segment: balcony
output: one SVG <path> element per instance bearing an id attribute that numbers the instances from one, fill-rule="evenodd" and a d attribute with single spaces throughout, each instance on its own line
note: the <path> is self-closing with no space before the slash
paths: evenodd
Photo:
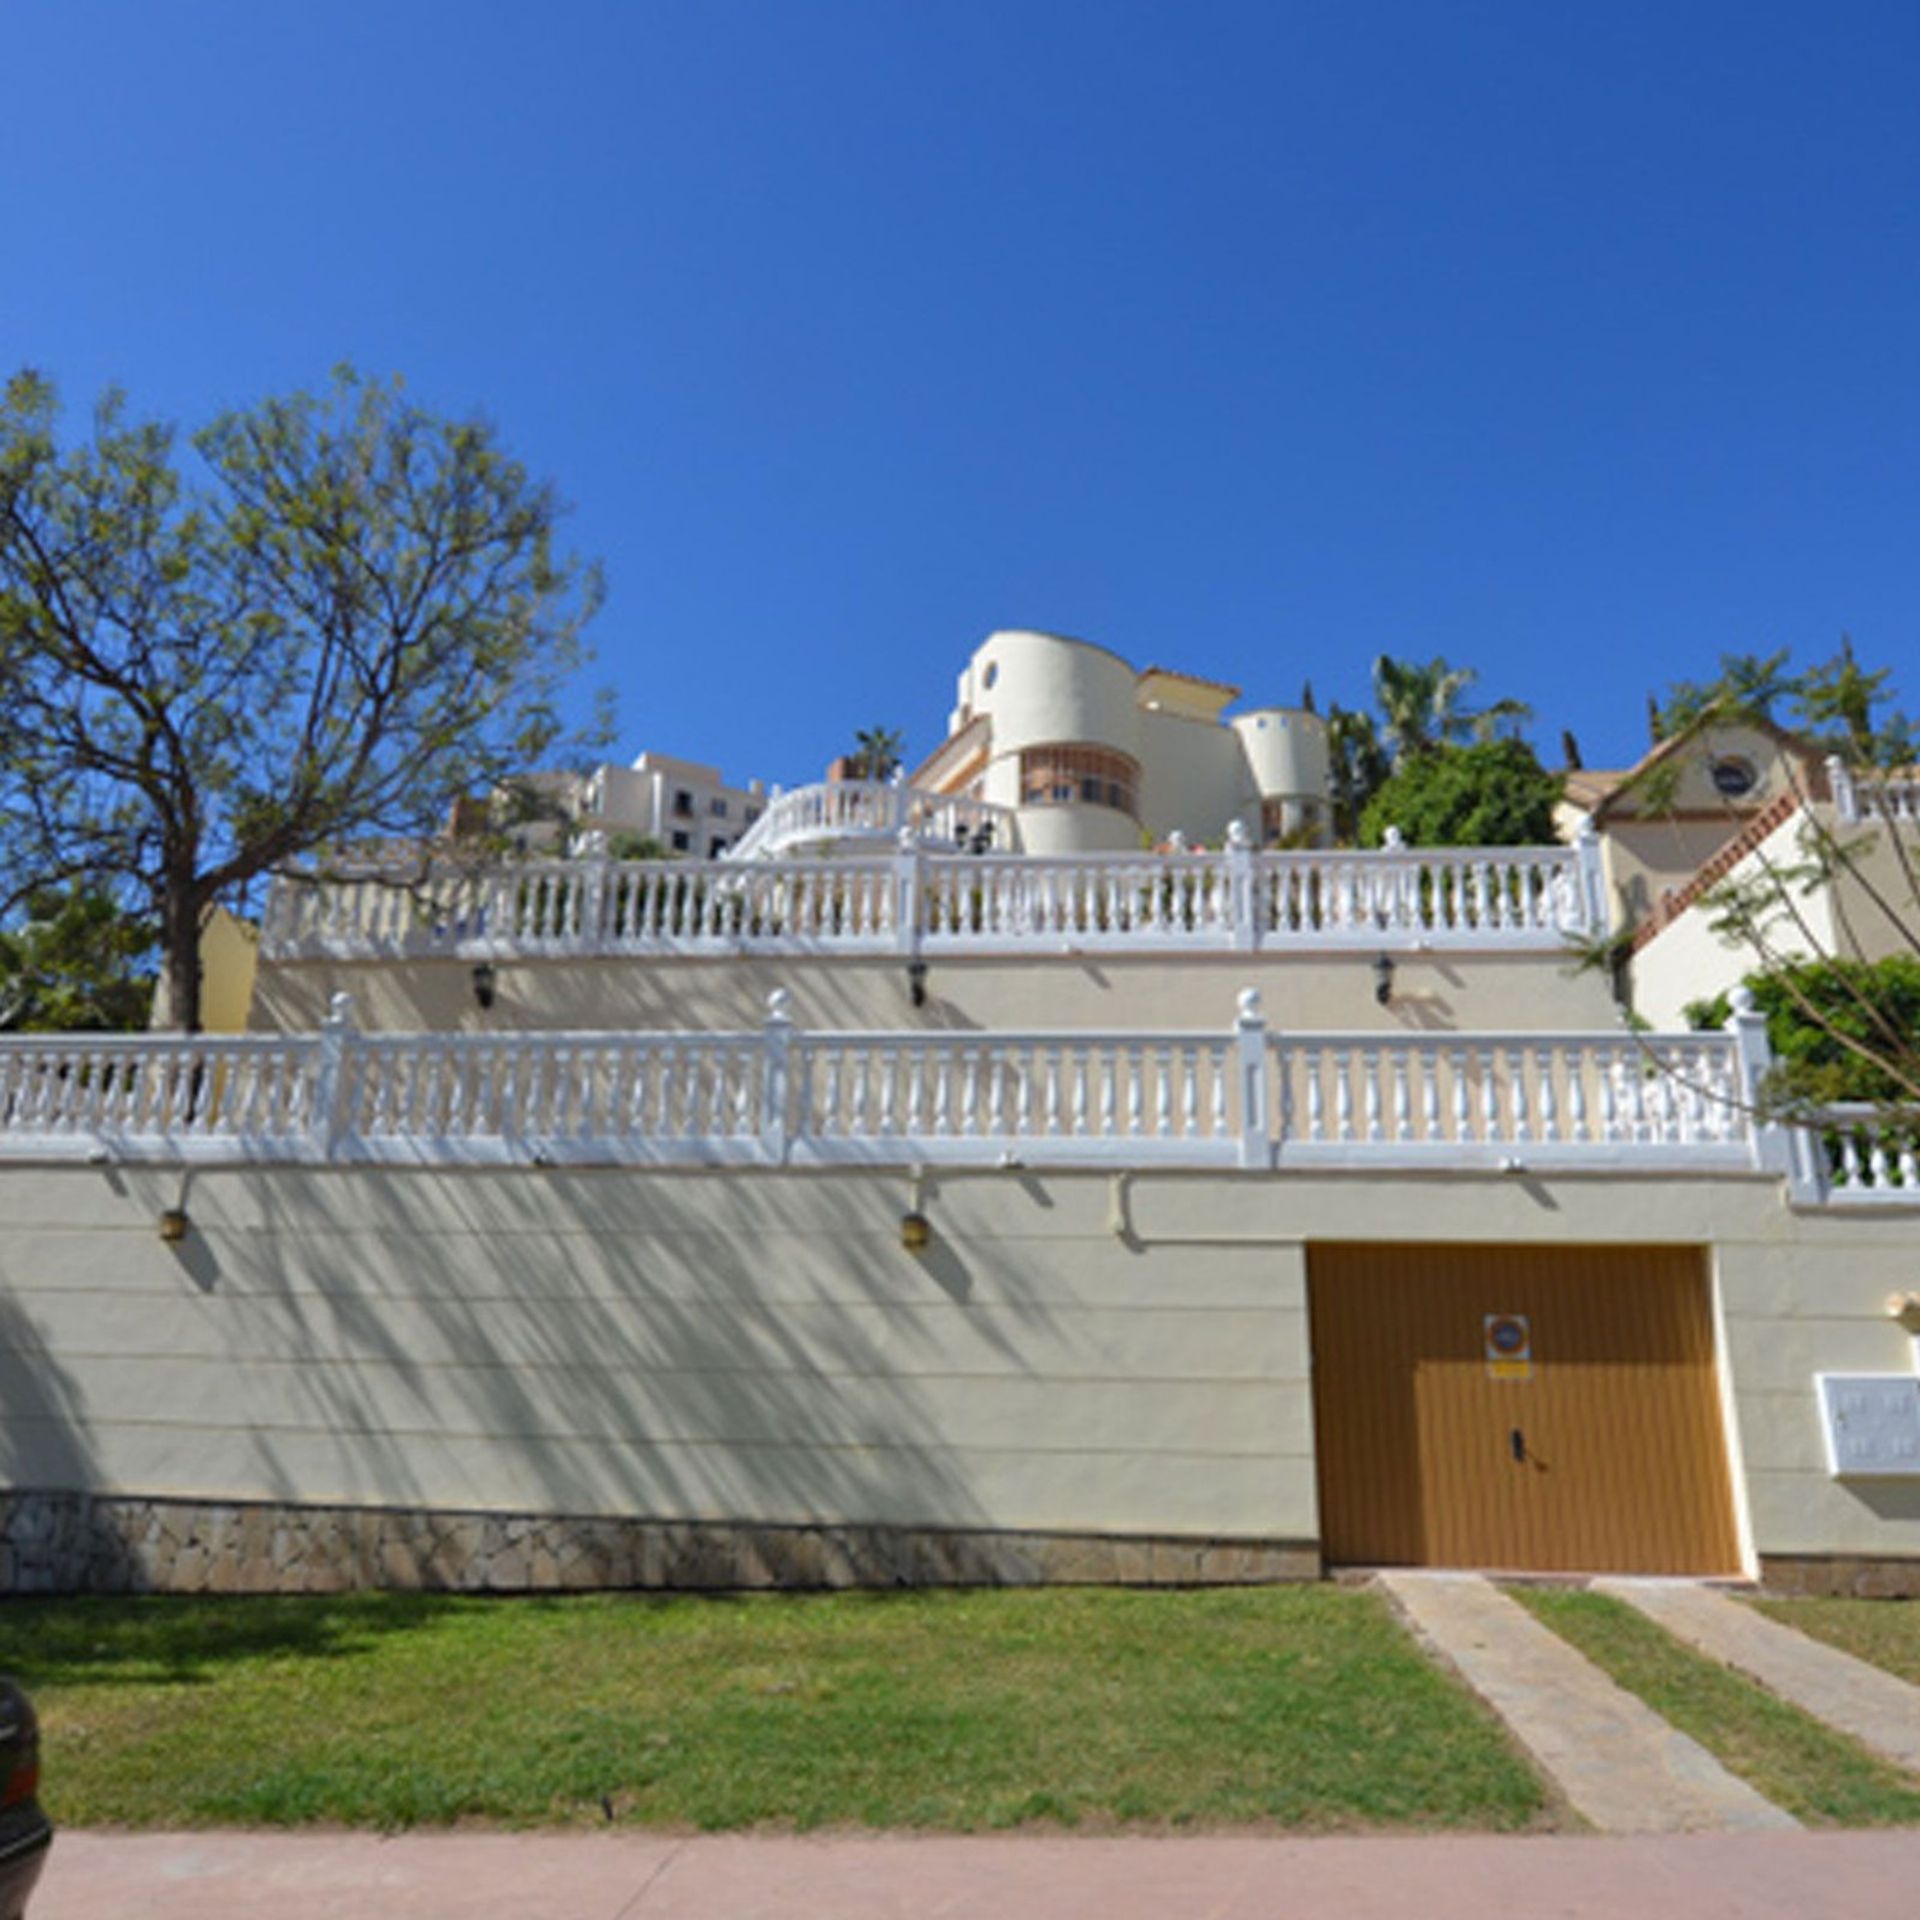
<path id="1" fill-rule="evenodd" d="M 898 844 L 903 834 L 930 848 L 1014 851 L 1018 848 L 1017 818 L 1011 810 L 990 803 L 928 792 L 899 782 L 839 781 L 807 786 L 773 796 L 760 817 L 727 853 L 731 861 L 778 858 L 795 850 L 822 852 L 835 848 Z"/>

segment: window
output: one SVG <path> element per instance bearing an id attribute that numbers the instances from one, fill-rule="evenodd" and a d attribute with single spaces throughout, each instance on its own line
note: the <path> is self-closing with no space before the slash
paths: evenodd
<path id="1" fill-rule="evenodd" d="M 1729 798 L 1743 797 L 1754 789 L 1757 779 L 1756 770 L 1750 762 L 1742 758 L 1727 757 L 1715 759 L 1711 764 L 1710 775 L 1713 785 L 1720 794 Z"/>
<path id="2" fill-rule="evenodd" d="M 688 790 L 677 789 L 674 794 L 672 810 L 676 817 L 691 817 L 694 811 L 693 796 Z"/>
<path id="3" fill-rule="evenodd" d="M 728 814 L 728 803 L 725 797 L 715 796 L 709 800 L 709 812 L 713 817 L 725 818 Z"/>
<path id="4" fill-rule="evenodd" d="M 715 836 L 710 839 L 709 846 L 709 858 L 719 858 L 727 847 L 728 842 L 725 836 Z"/>
<path id="5" fill-rule="evenodd" d="M 1024 749 L 1021 755 L 1020 783 L 1021 803 L 1029 806 L 1083 804 L 1107 806 L 1131 815 L 1136 813 L 1138 769 L 1130 757 L 1110 749 L 1064 743 Z"/>
<path id="6" fill-rule="evenodd" d="M 688 833 L 682 830 L 674 830 L 671 835 L 671 844 L 674 851 L 679 852 L 685 852 L 689 850 L 691 842 Z"/>
<path id="7" fill-rule="evenodd" d="M 745 814 L 745 823 L 750 826 L 760 817 L 760 808 L 749 807 Z"/>

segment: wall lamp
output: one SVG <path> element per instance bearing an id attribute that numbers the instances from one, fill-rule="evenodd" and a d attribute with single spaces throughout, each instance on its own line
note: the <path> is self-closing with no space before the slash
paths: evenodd
<path id="1" fill-rule="evenodd" d="M 1920 1292 L 1895 1292 L 1888 1296 L 1885 1305 L 1886 1313 L 1907 1332 L 1920 1338 Z"/>
<path id="2" fill-rule="evenodd" d="M 185 1240 L 191 1227 L 190 1217 L 184 1206 L 173 1206 L 162 1210 L 158 1217 L 158 1229 L 161 1240 L 169 1244 L 177 1244 Z"/>
<path id="3" fill-rule="evenodd" d="M 901 1216 L 899 1226 L 901 1244 L 908 1252 L 919 1253 L 929 1245 L 932 1235 L 931 1225 L 926 1213 L 926 1177 L 924 1168 L 916 1167 L 912 1170 L 908 1208 Z"/>
<path id="4" fill-rule="evenodd" d="M 917 1008 L 924 1007 L 927 1000 L 928 965 L 924 959 L 916 958 L 909 962 L 906 970 L 911 1004 Z"/>
<path id="5" fill-rule="evenodd" d="M 489 960 L 476 963 L 471 972 L 471 983 L 476 1004 L 484 1011 L 493 1008 L 497 995 L 497 974 L 494 966 Z"/>
<path id="6" fill-rule="evenodd" d="M 1374 982 L 1374 996 L 1377 1003 L 1382 1006 L 1388 1005 L 1392 998 L 1396 968 L 1394 960 L 1383 952 L 1370 963 Z"/>

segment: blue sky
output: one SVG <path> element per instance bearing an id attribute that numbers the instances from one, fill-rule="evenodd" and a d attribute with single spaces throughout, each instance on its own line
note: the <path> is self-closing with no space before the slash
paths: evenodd
<path id="1" fill-rule="evenodd" d="M 916 758 L 939 738 L 964 656 L 995 625 L 1038 625 L 1245 686 L 1250 698 L 1361 701 L 1378 651 L 1476 665 L 1487 693 L 1530 700 L 1547 758 L 1571 726 L 1592 766 L 1641 751 L 1646 693 L 1731 651 L 1828 652 L 1843 629 L 1920 700 L 1920 9 L 1908 4 L 1485 4 L 784 0 L 143 4 L 0 0 L 7 256 L 0 278 L 0 366 L 40 365 L 80 408 L 112 380 L 141 408 L 191 421 L 356 361 L 446 411 L 486 410 L 510 445 L 574 501 L 573 539 L 608 566 L 596 675 L 619 693 L 623 753 L 650 745 L 788 783 L 809 778 L 865 724 L 901 727 Z"/>

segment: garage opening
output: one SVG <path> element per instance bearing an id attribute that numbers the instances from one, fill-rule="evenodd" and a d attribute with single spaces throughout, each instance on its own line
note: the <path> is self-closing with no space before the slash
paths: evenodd
<path id="1" fill-rule="evenodd" d="M 1705 1257 L 1701 1247 L 1334 1244 L 1309 1247 L 1309 1289 L 1323 1554 L 1330 1565 L 1419 1565 L 1516 1571 L 1731 1575 L 1739 1566 Z"/>

